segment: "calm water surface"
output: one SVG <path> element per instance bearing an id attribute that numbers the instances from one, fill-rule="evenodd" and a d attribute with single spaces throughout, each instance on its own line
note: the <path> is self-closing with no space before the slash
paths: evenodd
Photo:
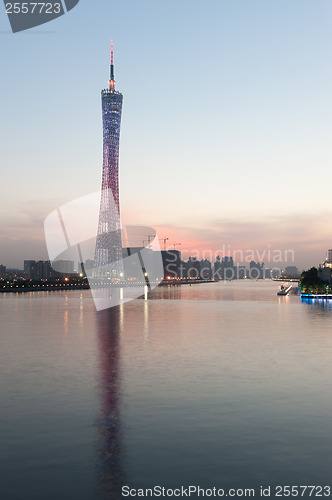
<path id="1" fill-rule="evenodd" d="M 96 313 L 89 291 L 50 292 L 0 295 L 1 328 L 0 379 L 1 478 L 0 500 L 85 500 L 121 498 L 120 487 L 127 484 L 135 488 L 159 485 L 172 488 L 193 484 L 203 487 L 246 488 L 272 484 L 303 485 L 331 484 L 332 447 L 332 307 L 301 302 L 297 296 L 276 297 L 276 283 L 240 281 L 156 289 L 147 301 L 139 299 L 113 309 Z"/>

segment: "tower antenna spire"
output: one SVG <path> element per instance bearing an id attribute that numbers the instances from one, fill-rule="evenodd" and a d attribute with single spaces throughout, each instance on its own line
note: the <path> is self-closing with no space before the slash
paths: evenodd
<path id="1" fill-rule="evenodd" d="M 115 90 L 114 70 L 113 53 L 113 40 L 111 40 L 111 60 L 110 71 L 110 75 L 109 88 L 111 92 L 114 92 Z"/>

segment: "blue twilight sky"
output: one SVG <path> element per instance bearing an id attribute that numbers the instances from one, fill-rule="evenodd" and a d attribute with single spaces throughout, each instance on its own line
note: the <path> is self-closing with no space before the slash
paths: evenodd
<path id="1" fill-rule="evenodd" d="M 80 0 L 78 6 L 64 16 L 40 27 L 12 35 L 4 7 L 0 11 L 1 67 L 0 93 L 1 107 L 1 225 L 0 264 L 22 267 L 24 258 L 46 258 L 43 230 L 43 219 L 59 205 L 100 188 L 102 160 L 102 136 L 100 92 L 108 83 L 110 39 L 114 40 L 116 88 L 124 94 L 120 157 L 120 198 L 124 223 L 155 226 L 161 236 L 182 243 L 182 250 L 216 250 L 228 245 L 228 249 L 293 249 L 299 268 L 320 263 L 332 246 L 331 213 L 332 3 L 328 0 L 270 0 L 209 0 L 203 3 L 195 0 L 142 1 Z"/>

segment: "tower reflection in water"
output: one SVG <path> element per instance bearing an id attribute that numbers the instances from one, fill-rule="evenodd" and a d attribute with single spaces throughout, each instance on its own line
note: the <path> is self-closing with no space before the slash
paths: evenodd
<path id="1" fill-rule="evenodd" d="M 120 353 L 120 338 L 123 310 L 123 305 L 97 312 L 97 330 L 99 350 L 101 412 L 96 421 L 98 432 L 98 476 L 96 492 L 98 498 L 117 499 L 121 497 L 121 487 L 124 483 L 124 476 L 121 449 L 121 386 Z"/>

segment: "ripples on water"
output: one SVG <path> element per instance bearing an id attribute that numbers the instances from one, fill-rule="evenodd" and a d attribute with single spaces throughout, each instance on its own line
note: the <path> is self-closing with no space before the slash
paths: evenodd
<path id="1" fill-rule="evenodd" d="M 331 464 L 331 397 L 332 311 L 330 306 L 303 302 L 297 296 L 277 297 L 275 282 L 238 282 L 159 288 L 151 293 L 148 301 L 138 299 L 117 308 L 96 313 L 88 291 L 55 292 L 0 296 L 1 320 L 0 384 L 1 406 L 0 422 L 2 433 L 0 498 L 20 500 L 120 498 L 120 486 L 126 483 L 134 487 L 152 487 L 156 484 L 172 487 L 191 484 L 209 487 L 235 488 L 274 484 L 329 484 Z"/>

